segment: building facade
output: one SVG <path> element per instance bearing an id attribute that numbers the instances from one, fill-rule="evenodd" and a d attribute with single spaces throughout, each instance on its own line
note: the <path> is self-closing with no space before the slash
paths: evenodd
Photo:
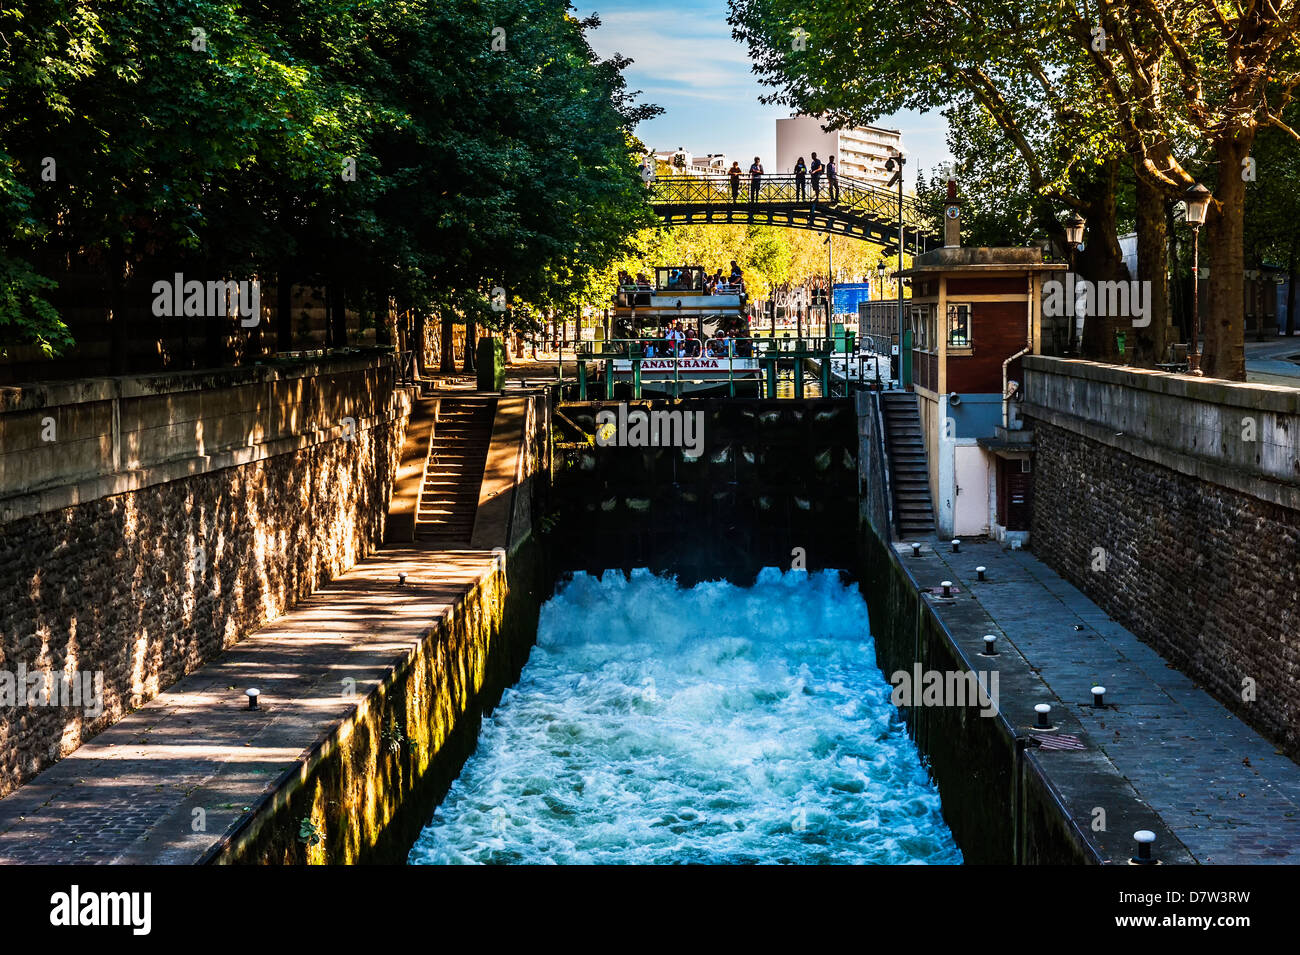
<path id="1" fill-rule="evenodd" d="M 1023 430 L 1018 411 L 1022 356 L 1041 353 L 1043 337 L 1043 285 L 1066 270 L 1065 264 L 1044 262 L 1041 248 L 961 247 L 959 234 L 960 208 L 951 182 L 945 222 L 945 247 L 917 256 L 900 277 L 910 282 L 912 295 L 903 312 L 910 330 L 911 386 L 916 396 L 938 533 L 942 537 L 988 535 L 1003 541 L 1027 541 L 1031 509 L 1032 433 Z"/>
<path id="2" fill-rule="evenodd" d="M 902 151 L 902 137 L 899 131 L 873 127 L 860 127 L 829 131 L 823 129 L 822 120 L 813 116 L 799 115 L 776 121 L 776 165 L 769 172 L 787 174 L 792 173 L 796 161 L 801 155 L 809 164 L 814 150 L 824 162 L 829 156 L 836 156 L 839 175 L 883 187 L 892 174 L 885 170 L 885 162 L 892 155 Z"/>

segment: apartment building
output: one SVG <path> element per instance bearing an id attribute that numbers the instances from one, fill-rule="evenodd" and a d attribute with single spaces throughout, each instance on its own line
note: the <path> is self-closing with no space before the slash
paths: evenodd
<path id="1" fill-rule="evenodd" d="M 798 156 L 810 162 L 811 153 L 815 151 L 824 162 L 830 154 L 836 157 L 839 173 L 843 177 L 857 179 L 883 187 L 892 174 L 885 170 L 885 161 L 894 153 L 902 150 L 902 137 L 899 131 L 873 127 L 857 127 L 826 132 L 819 117 L 799 115 L 776 121 L 776 165 L 768 172 L 791 173 Z"/>

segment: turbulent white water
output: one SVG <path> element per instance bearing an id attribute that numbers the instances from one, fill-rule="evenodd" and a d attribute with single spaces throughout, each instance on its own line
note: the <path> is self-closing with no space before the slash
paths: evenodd
<path id="1" fill-rule="evenodd" d="M 876 667 L 865 605 L 855 587 L 842 585 L 835 573 L 768 572 L 750 588 L 708 582 L 683 591 L 674 582 L 639 571 L 630 582 L 618 573 L 575 577 L 542 608 L 538 640 L 520 681 L 484 723 L 477 749 L 408 856 L 410 863 L 958 863 L 962 859 L 940 814 L 940 800 L 888 698 L 891 688 Z"/>

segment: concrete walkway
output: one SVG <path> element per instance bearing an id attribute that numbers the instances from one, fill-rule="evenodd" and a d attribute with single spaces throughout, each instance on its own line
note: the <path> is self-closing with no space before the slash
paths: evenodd
<path id="1" fill-rule="evenodd" d="M 274 786 L 416 646 L 429 629 L 493 564 L 493 554 L 473 551 L 441 552 L 407 547 L 386 549 L 355 566 L 272 624 L 234 646 L 0 801 L 0 863 L 195 863 L 216 846 L 273 790 Z M 245 691 L 252 686 L 262 691 L 260 711 L 247 711 Z M 399 571 L 409 574 L 405 586 L 398 586 Z"/>
<path id="2" fill-rule="evenodd" d="M 1247 381 L 1251 382 L 1289 387 L 1300 387 L 1300 362 L 1288 359 L 1300 357 L 1300 336 L 1290 338 L 1280 337 L 1261 342 L 1245 342 L 1245 361 Z"/>
<path id="3" fill-rule="evenodd" d="M 909 543 L 894 545 L 906 567 L 924 588 L 953 580 L 963 591 L 954 602 L 930 601 L 951 632 L 961 634 L 963 647 L 977 647 L 984 633 L 999 635 L 999 652 L 1018 653 L 1057 698 L 1050 705 L 1082 729 L 1088 746 L 1100 752 L 1131 785 L 1139 798 L 1158 814 L 1196 862 L 1212 864 L 1300 863 L 1300 767 L 1095 605 L 1084 594 L 1026 551 L 1010 551 L 993 542 L 963 541 L 959 553 L 953 555 L 949 542 L 926 541 L 921 557 L 913 557 Z M 1087 827 L 1097 800 L 1096 793 L 1053 777 L 1074 820 Z M 1090 689 L 1097 682 L 1107 687 L 1106 709 L 1092 707 Z M 978 581 L 975 567 L 987 566 L 987 581 Z M 1005 714 L 1017 703 L 1004 695 L 1001 704 Z M 1124 817 L 1117 806 L 1108 808 L 1111 819 Z M 1169 847 L 1156 847 L 1171 862 Z"/>

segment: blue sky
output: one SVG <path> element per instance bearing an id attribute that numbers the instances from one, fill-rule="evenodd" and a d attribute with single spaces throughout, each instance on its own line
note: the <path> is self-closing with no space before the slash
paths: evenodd
<path id="1" fill-rule="evenodd" d="M 627 72 L 629 88 L 644 91 L 638 101 L 659 104 L 667 113 L 638 127 L 637 134 L 651 149 L 685 148 L 696 154 L 719 152 L 741 159 L 758 155 L 770 164 L 775 159 L 775 120 L 790 115 L 788 108 L 760 105 L 758 98 L 765 90 L 754 76 L 745 46 L 732 39 L 725 0 L 573 0 L 579 17 L 599 13 L 603 26 L 588 35 L 594 49 L 603 57 L 618 52 L 635 60 Z M 908 157 L 907 186 L 914 185 L 918 164 L 928 170 L 950 158 L 945 142 L 946 124 L 941 115 L 906 112 L 882 119 L 877 125 L 900 129 Z"/>

